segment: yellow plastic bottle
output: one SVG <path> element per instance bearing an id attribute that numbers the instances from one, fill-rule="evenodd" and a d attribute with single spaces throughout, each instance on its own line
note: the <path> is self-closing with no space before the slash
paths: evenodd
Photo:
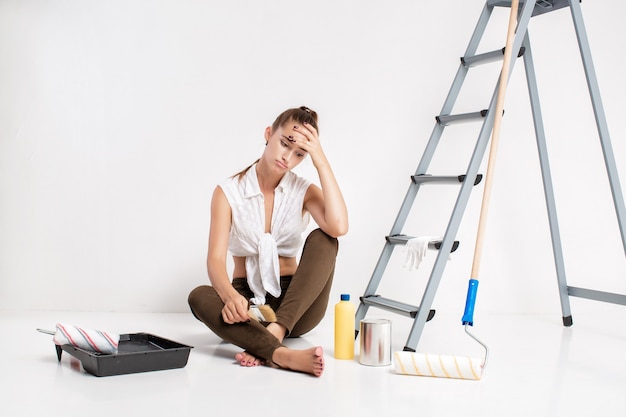
<path id="1" fill-rule="evenodd" d="M 350 301 L 350 294 L 341 294 L 341 301 L 335 305 L 335 318 L 334 357 L 337 359 L 354 359 L 355 339 L 355 310 L 354 306 Z"/>

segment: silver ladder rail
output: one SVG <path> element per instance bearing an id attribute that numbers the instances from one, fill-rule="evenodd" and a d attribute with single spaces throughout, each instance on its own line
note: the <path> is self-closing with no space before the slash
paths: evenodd
<path id="1" fill-rule="evenodd" d="M 433 318 L 435 311 L 431 309 L 435 294 L 443 274 L 449 253 L 457 249 L 459 243 L 455 239 L 473 187 L 480 182 L 481 176 L 478 171 L 489 142 L 498 87 L 497 83 L 488 108 L 480 111 L 455 115 L 451 113 L 470 68 L 503 59 L 503 49 L 476 55 L 476 51 L 489 21 L 494 7 L 510 7 L 511 1 L 487 0 L 472 35 L 428 142 L 395 220 L 356 312 L 355 331 L 357 335 L 362 320 L 370 307 L 376 307 L 411 317 L 414 321 L 404 349 L 408 351 L 415 350 L 426 322 Z M 604 157 L 625 252 L 626 248 L 624 203 L 597 82 L 580 9 L 579 0 L 522 0 L 523 6 L 518 16 L 518 23 L 512 49 L 518 51 L 517 58 L 523 57 L 541 168 L 559 290 L 564 325 L 572 326 L 569 296 L 573 296 L 626 305 L 626 296 L 598 291 L 567 286 L 555 201 L 531 48 L 528 32 L 528 25 L 531 17 L 566 7 L 571 9 L 603 151 Z M 395 246 L 404 244 L 412 237 L 404 235 L 402 231 L 420 187 L 423 183 L 446 184 L 456 183 L 461 185 L 443 240 L 430 243 L 429 248 L 439 249 L 419 306 L 412 305 L 380 297 L 376 292 Z M 446 126 L 471 121 L 482 121 L 482 126 L 465 174 L 456 176 L 432 176 L 426 173 Z M 509 75 L 513 71 L 515 59 L 509 67 Z M 475 181 L 464 181 L 471 177 Z"/>

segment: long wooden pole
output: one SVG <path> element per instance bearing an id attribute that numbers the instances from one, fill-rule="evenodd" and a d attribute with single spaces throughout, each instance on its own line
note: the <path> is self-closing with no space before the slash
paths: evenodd
<path id="1" fill-rule="evenodd" d="M 485 182 L 478 228 L 473 262 L 471 274 L 471 278 L 476 279 L 478 278 L 483 248 L 483 243 L 490 200 L 498 145 L 499 144 L 500 128 L 503 114 L 506 89 L 508 82 L 509 69 L 513 53 L 512 48 L 517 22 L 518 6 L 519 0 L 512 0 L 511 5 L 507 36 L 497 97 L 489 156 Z"/>

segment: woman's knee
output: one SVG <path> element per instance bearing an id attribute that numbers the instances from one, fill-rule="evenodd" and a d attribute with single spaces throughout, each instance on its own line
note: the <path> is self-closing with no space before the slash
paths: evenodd
<path id="1" fill-rule="evenodd" d="M 287 337 L 292 338 L 296 338 L 300 337 L 314 329 L 322 320 L 325 315 L 325 311 L 317 311 L 309 312 L 304 316 L 302 317 L 300 321 L 295 324 L 289 333 Z"/>
<path id="2" fill-rule="evenodd" d="M 206 294 L 207 288 L 205 288 L 209 286 L 204 285 L 202 286 L 197 287 L 191 291 L 188 297 L 188 303 L 193 310 L 193 306 L 197 305 L 199 301 L 203 298 L 203 294 Z"/>
<path id="3" fill-rule="evenodd" d="M 310 233 L 307 238 L 305 242 L 305 248 L 308 247 L 309 249 L 314 248 L 318 251 L 328 252 L 332 254 L 336 255 L 338 251 L 338 239 L 333 237 L 332 237 L 319 228 L 317 228 Z"/>
<path id="4" fill-rule="evenodd" d="M 206 319 L 208 312 L 214 308 L 216 291 L 210 286 L 206 285 L 201 286 L 197 287 L 191 291 L 188 297 L 188 303 L 193 314 L 196 318 L 202 321 Z"/>

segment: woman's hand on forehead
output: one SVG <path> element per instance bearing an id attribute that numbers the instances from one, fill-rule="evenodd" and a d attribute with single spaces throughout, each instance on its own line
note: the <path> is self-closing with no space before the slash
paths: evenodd
<path id="1" fill-rule="evenodd" d="M 307 123 L 302 124 L 294 124 L 291 130 L 289 137 L 291 140 L 292 136 L 295 141 L 299 139 L 304 143 L 317 139 L 317 132 L 314 127 Z"/>

